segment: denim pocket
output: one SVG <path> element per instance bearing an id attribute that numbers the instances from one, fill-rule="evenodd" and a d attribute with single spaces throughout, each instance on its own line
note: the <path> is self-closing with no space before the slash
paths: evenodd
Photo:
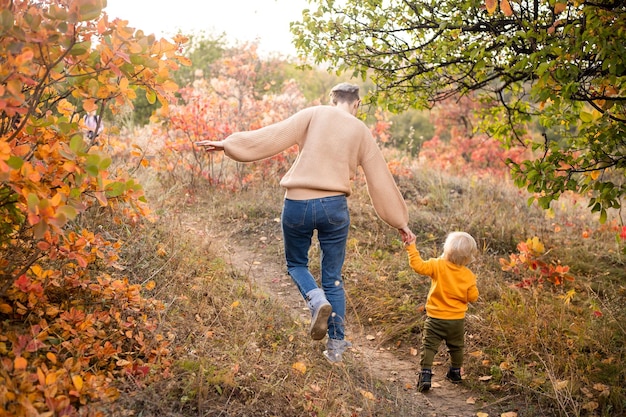
<path id="1" fill-rule="evenodd" d="M 305 218 L 307 210 L 308 201 L 304 200 L 285 200 L 283 205 L 282 220 L 283 225 L 291 228 L 300 227 L 305 224 Z"/>
<path id="2" fill-rule="evenodd" d="M 343 197 L 326 198 L 321 200 L 321 204 L 327 217 L 329 223 L 335 225 L 341 225 L 348 224 L 350 220 L 347 202 L 347 198 Z"/>

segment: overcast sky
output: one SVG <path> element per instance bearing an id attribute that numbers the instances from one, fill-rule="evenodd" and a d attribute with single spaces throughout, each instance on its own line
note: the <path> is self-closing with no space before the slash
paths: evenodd
<path id="1" fill-rule="evenodd" d="M 193 32 L 197 33 L 201 32 L 217 34 L 226 33 L 229 41 L 238 42 L 258 40 L 260 53 L 278 52 L 284 55 L 295 55 L 295 49 L 291 44 L 291 35 L 289 31 L 289 22 L 300 19 L 302 10 L 310 7 L 306 0 L 148 0 L 107 0 L 106 12 L 112 18 L 118 17 L 129 21 L 129 26 L 141 29 L 147 33 L 153 33 L 159 37 L 166 37 L 181 31 L 185 33 Z"/>

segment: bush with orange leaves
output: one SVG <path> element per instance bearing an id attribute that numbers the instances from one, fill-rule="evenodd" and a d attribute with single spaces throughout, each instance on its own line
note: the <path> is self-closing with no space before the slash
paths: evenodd
<path id="1" fill-rule="evenodd" d="M 173 42 L 144 35 L 120 20 L 110 21 L 103 11 L 105 0 L 62 0 L 52 1 L 0 0 L 0 199 L 0 416 L 63 415 L 102 415 L 101 404 L 117 398 L 117 381 L 130 377 L 139 380 L 161 374 L 168 366 L 168 343 L 157 331 L 157 314 L 163 305 L 141 294 L 153 284 L 133 284 L 114 267 L 123 244 L 111 230 L 123 224 L 132 229 L 149 213 L 141 186 L 124 172 L 111 170 L 111 158 L 104 152 L 101 120 L 105 108 L 115 112 L 132 102 L 138 92 L 166 106 L 176 86 L 169 78 L 169 71 L 187 63 L 179 53 L 183 38 L 178 36 Z"/>

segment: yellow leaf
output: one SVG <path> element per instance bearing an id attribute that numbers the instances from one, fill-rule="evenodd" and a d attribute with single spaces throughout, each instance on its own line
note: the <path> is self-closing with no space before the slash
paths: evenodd
<path id="1" fill-rule="evenodd" d="M 162 83 L 162 87 L 165 91 L 174 92 L 178 91 L 179 89 L 178 85 L 174 82 L 169 80 Z"/>
<path id="2" fill-rule="evenodd" d="M 506 413 L 502 413 L 500 417 L 516 417 L 518 416 L 517 412 L 504 412 Z"/>
<path id="3" fill-rule="evenodd" d="M 11 313 L 12 311 L 12 307 L 8 304 L 2 303 L 4 304 L 0 304 L 0 313 L 7 314 Z"/>
<path id="4" fill-rule="evenodd" d="M 144 287 L 147 291 L 150 291 L 155 288 L 156 284 L 155 282 L 151 280 L 147 283 L 146 284 Z"/>
<path id="5" fill-rule="evenodd" d="M 304 363 L 300 362 L 295 362 L 292 366 L 293 369 L 303 374 L 305 374 L 307 369 L 306 365 Z"/>
<path id="6" fill-rule="evenodd" d="M 526 241 L 526 243 L 528 247 L 532 251 L 537 254 L 542 254 L 545 252 L 545 248 L 543 244 L 539 241 L 539 238 L 535 236 L 536 237 L 530 238 Z"/>
<path id="7" fill-rule="evenodd" d="M 83 380 L 81 376 L 79 375 L 74 375 L 73 377 L 72 375 L 72 380 L 73 384 L 77 391 L 81 392 L 83 385 Z"/>
<path id="8" fill-rule="evenodd" d="M 360 391 L 363 397 L 370 400 L 375 400 L 375 396 L 370 392 L 368 391 L 362 390 Z"/>
<path id="9" fill-rule="evenodd" d="M 489 14 L 493 14 L 495 11 L 497 7 L 497 1 L 495 0 L 486 0 L 485 3 L 486 8 Z"/>
<path id="10" fill-rule="evenodd" d="M 482 412 L 479 412 L 475 415 L 478 417 L 488 417 L 490 416 L 486 413 Z"/>
<path id="11" fill-rule="evenodd" d="M 239 306 L 240 305 L 240 301 L 236 301 L 232 303 L 231 306 L 233 308 L 235 308 Z"/>
<path id="12" fill-rule="evenodd" d="M 17 370 L 24 370 L 27 366 L 27 360 L 22 357 L 16 357 L 14 361 L 14 368 Z"/>

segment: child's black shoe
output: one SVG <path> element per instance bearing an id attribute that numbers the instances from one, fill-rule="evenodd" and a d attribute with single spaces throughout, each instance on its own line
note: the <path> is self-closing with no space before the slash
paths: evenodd
<path id="1" fill-rule="evenodd" d="M 419 392 L 423 392 L 428 391 L 431 387 L 432 371 L 429 369 L 422 369 L 420 375 L 418 384 L 418 388 L 417 388 Z"/>
<path id="2" fill-rule="evenodd" d="M 461 372 L 460 368 L 450 368 L 447 374 L 446 373 L 446 378 L 453 383 L 458 383 L 462 382 Z"/>

